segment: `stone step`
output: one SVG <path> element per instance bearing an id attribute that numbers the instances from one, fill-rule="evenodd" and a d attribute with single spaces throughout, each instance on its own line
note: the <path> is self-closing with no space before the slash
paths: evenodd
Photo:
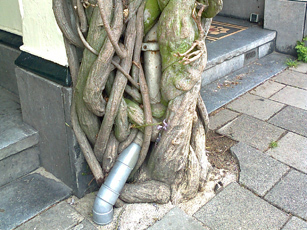
<path id="1" fill-rule="evenodd" d="M 0 229 L 5 230 L 14 229 L 53 205 L 69 197 L 72 193 L 71 189 L 58 180 L 50 174 L 46 172 L 43 168 L 40 168 L 33 173 L 18 179 L 4 186 L 0 187 Z"/>
<path id="2" fill-rule="evenodd" d="M 273 76 L 274 76 L 282 71 L 287 68 L 286 63 L 287 59 L 292 59 L 294 57 L 274 52 L 273 53 L 247 65 L 244 67 L 224 77 L 205 85 L 201 89 L 201 95 L 207 107 L 208 113 L 210 113 L 225 105 L 231 101 L 257 86 Z"/>
<path id="3" fill-rule="evenodd" d="M 0 88 L 0 171 L 5 173 L 0 173 L 0 186 L 27 174 L 39 167 L 39 151 L 37 146 L 39 138 L 38 132 L 22 121 L 21 110 L 18 97 L 1 87 Z"/>
<path id="4" fill-rule="evenodd" d="M 249 63 L 265 56 L 274 51 L 276 32 L 274 31 L 263 29 L 255 23 L 250 23 L 246 21 L 218 16 L 214 18 L 208 37 L 207 44 L 208 59 L 206 68 L 202 75 L 202 87 L 241 68 Z M 216 30 L 215 38 L 210 36 Z M 210 39 L 216 40 L 210 43 Z"/>

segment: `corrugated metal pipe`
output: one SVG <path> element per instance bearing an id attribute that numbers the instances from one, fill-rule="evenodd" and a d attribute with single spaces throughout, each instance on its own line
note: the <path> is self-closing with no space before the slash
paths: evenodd
<path id="1" fill-rule="evenodd" d="M 113 206 L 118 198 L 122 189 L 126 182 L 131 172 L 135 166 L 137 162 L 141 148 L 137 143 L 131 143 L 119 156 L 115 164 L 109 174 L 104 183 L 99 190 L 94 202 L 93 211 L 93 220 L 96 224 L 100 225 L 104 225 L 108 224 L 112 221 L 113 217 Z"/>

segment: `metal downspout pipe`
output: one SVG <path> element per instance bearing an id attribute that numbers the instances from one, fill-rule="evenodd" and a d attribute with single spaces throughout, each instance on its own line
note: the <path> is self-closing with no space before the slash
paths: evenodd
<path id="1" fill-rule="evenodd" d="M 94 202 L 93 211 L 93 220 L 96 224 L 101 225 L 107 225 L 112 221 L 113 217 L 113 206 L 118 198 L 122 189 L 126 182 L 131 172 L 135 166 L 137 162 L 141 148 L 141 146 L 135 143 L 131 143 L 119 156 L 114 166 L 110 172 L 104 183 L 99 190 Z"/>

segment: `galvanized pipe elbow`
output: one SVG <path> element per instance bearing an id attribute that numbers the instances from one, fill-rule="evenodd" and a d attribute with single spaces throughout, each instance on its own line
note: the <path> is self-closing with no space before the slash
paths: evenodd
<path id="1" fill-rule="evenodd" d="M 137 143 L 131 143 L 119 156 L 115 164 L 109 174 L 104 183 L 99 190 L 94 202 L 93 211 L 93 220 L 96 224 L 100 225 L 104 225 L 108 224 L 112 221 L 113 217 L 113 206 L 118 198 L 122 189 L 126 182 L 131 172 L 135 166 L 137 162 L 141 148 Z"/>

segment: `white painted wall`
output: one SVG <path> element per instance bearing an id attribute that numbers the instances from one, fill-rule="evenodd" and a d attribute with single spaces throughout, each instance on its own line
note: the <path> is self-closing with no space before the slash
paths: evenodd
<path id="1" fill-rule="evenodd" d="M 20 49 L 31 54 L 35 55 L 64 66 L 68 65 L 64 42 L 62 34 L 56 23 L 52 9 L 52 0 L 19 0 L 23 2 L 22 3 L 23 18 L 22 23 L 22 31 L 23 41 L 24 45 L 20 47 Z"/>
<path id="2" fill-rule="evenodd" d="M 15 34 L 22 36 L 22 20 L 21 13 L 20 13 L 18 0 L 0 0 L 0 30 L 2 30 Z"/>

